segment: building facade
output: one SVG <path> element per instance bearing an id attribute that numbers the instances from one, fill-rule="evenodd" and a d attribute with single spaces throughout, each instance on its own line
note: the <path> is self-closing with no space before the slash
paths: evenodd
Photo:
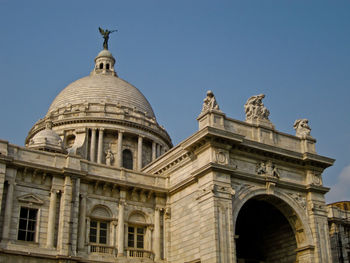
<path id="1" fill-rule="evenodd" d="M 305 118 L 294 122 L 295 136 L 279 132 L 269 120 L 269 112 L 263 103 L 264 94 L 250 97 L 245 105 L 246 121 L 229 119 L 220 109 L 212 92 L 208 91 L 198 120 L 198 131 L 175 147 L 165 129 L 158 124 L 151 106 L 139 90 L 119 77 L 114 69 L 115 59 L 108 50 L 104 48 L 95 59 L 95 65 L 91 74 L 68 85 L 53 101 L 45 117 L 37 122 L 29 132 L 23 148 L 0 140 L 0 262 L 164 262 L 181 263 L 210 262 L 235 263 L 275 262 L 324 263 L 332 262 L 333 234 L 338 225 L 327 222 L 329 213 L 323 196 L 329 189 L 322 185 L 322 171 L 333 164 L 334 160 L 317 154 L 315 148 L 316 141 L 310 134 L 310 128 Z"/>
<path id="2" fill-rule="evenodd" d="M 334 203 L 328 205 L 328 215 L 331 245 L 333 261 L 343 263 L 350 262 L 350 201 L 343 201 Z"/>

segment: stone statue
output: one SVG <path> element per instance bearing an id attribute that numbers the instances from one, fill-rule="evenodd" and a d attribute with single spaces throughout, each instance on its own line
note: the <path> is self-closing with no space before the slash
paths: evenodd
<path id="1" fill-rule="evenodd" d="M 207 97 L 204 99 L 202 109 L 202 113 L 208 111 L 212 110 L 216 110 L 220 111 L 219 107 L 217 103 L 214 95 L 212 91 L 210 90 L 208 91 L 207 92 Z"/>
<path id="2" fill-rule="evenodd" d="M 311 129 L 308 124 L 308 120 L 306 119 L 297 119 L 294 123 L 293 127 L 296 131 L 296 136 L 301 137 L 305 136 L 309 136 L 311 131 Z"/>
<path id="3" fill-rule="evenodd" d="M 99 31 L 103 37 L 104 38 L 103 47 L 106 50 L 108 50 L 108 46 L 109 34 L 110 34 L 117 31 L 118 30 L 113 30 L 109 31 L 108 29 L 104 30 L 103 29 L 99 27 Z"/>
<path id="4" fill-rule="evenodd" d="M 261 162 L 256 165 L 256 170 L 257 174 L 265 174 L 266 172 L 266 166 L 265 162 Z"/>
<path id="5" fill-rule="evenodd" d="M 52 121 L 51 120 L 46 120 L 45 123 L 46 130 L 47 129 L 51 130 L 53 125 Z"/>
<path id="6" fill-rule="evenodd" d="M 249 98 L 244 106 L 245 111 L 246 115 L 246 120 L 259 119 L 263 119 L 268 120 L 269 114 L 270 114 L 269 110 L 265 107 L 262 101 L 262 100 L 265 96 L 264 94 L 260 94 L 260 95 L 253 96 Z"/>
<path id="7" fill-rule="evenodd" d="M 114 155 L 111 150 L 110 147 L 106 152 L 106 158 L 105 156 L 106 160 L 106 165 L 112 165 L 114 161 Z"/>
<path id="8" fill-rule="evenodd" d="M 274 177 L 279 178 L 280 178 L 280 176 L 279 172 L 276 167 L 271 161 L 267 161 L 265 164 L 265 162 L 261 162 L 257 164 L 256 169 L 257 174 Z"/>

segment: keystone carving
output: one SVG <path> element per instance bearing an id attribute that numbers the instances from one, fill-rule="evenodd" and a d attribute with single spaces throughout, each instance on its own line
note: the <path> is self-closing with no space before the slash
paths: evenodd
<path id="1" fill-rule="evenodd" d="M 265 162 L 261 162 L 257 164 L 256 169 L 256 173 L 259 175 L 263 175 L 278 178 L 278 179 L 280 178 L 280 174 L 278 170 L 274 164 L 269 160 L 270 161 Z"/>
<path id="2" fill-rule="evenodd" d="M 246 115 L 246 120 L 251 120 L 255 119 L 264 120 L 269 120 L 268 118 L 270 113 L 268 109 L 263 105 L 262 99 L 266 96 L 263 94 L 259 94 L 261 95 L 256 95 L 249 98 L 244 106 L 245 111 Z"/>
<path id="3" fill-rule="evenodd" d="M 225 152 L 220 150 L 216 150 L 215 153 L 215 158 L 217 163 L 222 164 L 227 164 L 227 159 L 226 154 Z"/>
<path id="4" fill-rule="evenodd" d="M 311 129 L 308 124 L 308 119 L 297 119 L 294 123 L 293 127 L 296 131 L 296 136 L 301 137 L 305 136 L 309 136 L 311 131 Z"/>

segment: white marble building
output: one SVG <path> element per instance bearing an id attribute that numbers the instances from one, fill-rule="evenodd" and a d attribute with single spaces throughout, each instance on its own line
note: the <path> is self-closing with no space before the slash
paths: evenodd
<path id="1" fill-rule="evenodd" d="M 37 122 L 29 132 L 23 148 L 0 140 L 0 262 L 165 262 L 178 263 L 213 262 L 232 263 L 274 262 L 325 263 L 332 262 L 326 206 L 324 196 L 329 189 L 322 185 L 322 171 L 333 164 L 334 160 L 317 154 L 315 147 L 316 140 L 311 136 L 308 121 L 304 119 L 295 121 L 296 136 L 279 132 L 269 120 L 269 112 L 262 101 L 264 94 L 251 97 L 245 105 L 246 121 L 229 119 L 220 109 L 211 90 L 207 94 L 198 120 L 198 131 L 174 148 L 167 131 L 158 124 L 151 106 L 139 90 L 119 77 L 114 69 L 115 59 L 105 48 L 97 56 L 91 74 L 68 85 L 53 101 L 45 117 Z"/>

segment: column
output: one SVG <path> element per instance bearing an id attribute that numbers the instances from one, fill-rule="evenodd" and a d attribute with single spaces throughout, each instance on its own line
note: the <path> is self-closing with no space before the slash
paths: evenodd
<path id="1" fill-rule="evenodd" d="M 98 163 L 102 163 L 103 147 L 103 141 L 104 129 L 102 128 L 99 129 L 98 147 L 98 154 L 97 161 Z"/>
<path id="2" fill-rule="evenodd" d="M 85 240 L 86 222 L 86 196 L 85 194 L 81 194 L 80 208 L 79 215 L 79 232 L 78 249 L 81 251 L 83 251 L 85 247 Z"/>
<path id="3" fill-rule="evenodd" d="M 157 144 L 156 151 L 156 155 L 158 158 L 161 154 L 160 153 L 160 144 Z"/>
<path id="4" fill-rule="evenodd" d="M 118 167 L 122 167 L 122 149 L 123 137 L 123 133 L 124 132 L 120 131 L 118 133 L 118 139 L 117 156 L 117 163 Z"/>
<path id="5" fill-rule="evenodd" d="M 154 140 L 152 143 L 152 161 L 153 161 L 157 158 L 156 155 L 156 143 Z"/>
<path id="6" fill-rule="evenodd" d="M 160 211 L 159 207 L 156 207 L 155 210 L 154 227 L 154 245 L 155 261 L 160 260 Z"/>
<path id="7" fill-rule="evenodd" d="M 111 235 L 110 238 L 110 246 L 114 247 L 113 248 L 113 250 L 117 250 L 119 248 L 115 246 L 117 245 L 116 242 L 116 234 L 117 230 L 116 232 L 118 225 L 117 220 L 114 220 L 110 222 L 110 228 L 111 226 L 110 235 Z"/>
<path id="8" fill-rule="evenodd" d="M 139 172 L 142 168 L 142 156 L 143 142 L 143 138 L 144 137 L 140 136 L 138 138 L 138 145 L 137 160 L 137 164 L 138 170 Z"/>
<path id="9" fill-rule="evenodd" d="M 124 255 L 124 203 L 126 203 L 122 200 L 121 199 L 119 203 L 119 207 L 118 226 L 118 257 L 123 257 Z"/>
<path id="10" fill-rule="evenodd" d="M 72 207 L 72 181 L 70 176 L 66 175 L 63 188 L 63 192 L 61 196 L 60 206 L 59 219 L 59 223 L 57 241 L 57 249 L 61 255 L 68 255 L 69 253 L 70 241 L 71 227 L 70 227 Z"/>
<path id="11" fill-rule="evenodd" d="M 54 235 L 55 227 L 57 200 L 57 191 L 54 189 L 52 189 L 50 195 L 50 201 L 48 219 L 47 239 L 46 247 L 47 246 L 49 248 L 53 248 L 54 246 Z"/>
<path id="12" fill-rule="evenodd" d="M 90 153 L 90 161 L 96 162 L 95 157 L 96 153 L 95 155 L 96 148 L 95 150 L 96 142 L 96 128 L 92 128 L 91 131 L 91 136 Z"/>
<path id="13" fill-rule="evenodd" d="M 12 216 L 13 198 L 14 188 L 15 182 L 13 181 L 8 181 L 8 189 L 6 199 L 5 213 L 4 217 L 3 230 L 2 239 L 9 239 L 11 218 Z"/>

